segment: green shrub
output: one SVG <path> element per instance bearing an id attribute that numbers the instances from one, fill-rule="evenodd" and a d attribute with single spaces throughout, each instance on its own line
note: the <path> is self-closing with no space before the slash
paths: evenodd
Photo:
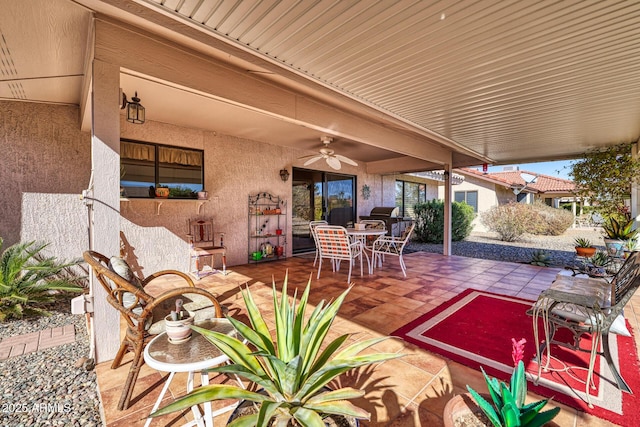
<path id="1" fill-rule="evenodd" d="M 29 242 L 15 244 L 4 250 L 0 256 L 0 322 L 14 318 L 19 319 L 26 315 L 49 315 L 47 311 L 42 308 L 43 304 L 53 302 L 61 292 L 83 292 L 83 287 L 79 285 L 81 278 L 70 274 L 69 268 L 78 264 L 78 260 L 67 263 L 59 263 L 52 257 L 45 257 L 40 253 L 48 244 Z M 0 248 L 3 241 L 0 237 Z"/>
<path id="2" fill-rule="evenodd" d="M 432 243 L 442 243 L 444 238 L 444 201 L 436 199 L 422 203 L 419 203 L 414 206 L 414 212 L 416 219 L 415 235 L 417 240 L 421 242 Z M 471 224 L 475 216 L 472 207 L 463 202 L 452 202 L 452 240 L 457 241 L 464 240 L 471 232 L 472 228 Z"/>

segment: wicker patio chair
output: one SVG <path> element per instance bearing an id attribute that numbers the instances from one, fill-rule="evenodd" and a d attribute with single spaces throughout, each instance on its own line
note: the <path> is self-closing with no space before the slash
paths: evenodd
<path id="1" fill-rule="evenodd" d="M 185 301 L 184 309 L 196 312 L 196 319 L 219 317 L 223 317 L 223 311 L 215 296 L 203 289 L 194 287 L 193 281 L 187 274 L 174 270 L 165 270 L 157 272 L 142 280 L 135 276 L 121 258 L 114 257 L 110 259 L 103 255 L 94 251 L 85 251 L 83 257 L 92 269 L 95 276 L 107 293 L 107 301 L 120 312 L 127 324 L 126 334 L 112 363 L 111 370 L 119 367 L 125 354 L 131 350 L 134 354 L 128 376 L 124 384 L 118 406 L 119 411 L 128 409 L 140 368 L 144 362 L 142 355 L 144 347 L 152 337 L 164 331 L 164 317 L 175 305 L 175 300 L 179 297 Z M 153 280 L 168 275 L 174 275 L 184 280 L 184 286 L 175 288 L 154 297 L 145 291 L 145 287 Z M 119 334 L 119 329 L 112 332 Z"/>

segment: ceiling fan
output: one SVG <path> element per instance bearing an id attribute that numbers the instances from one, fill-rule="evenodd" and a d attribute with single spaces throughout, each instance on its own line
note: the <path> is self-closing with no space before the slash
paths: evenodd
<path id="1" fill-rule="evenodd" d="M 321 141 L 325 146 L 319 150 L 319 154 L 308 156 L 299 157 L 300 159 L 309 158 L 304 164 L 304 166 L 309 165 L 321 159 L 325 159 L 328 165 L 335 170 L 341 170 L 341 162 L 343 162 L 355 166 L 359 165 L 356 162 L 344 156 L 335 153 L 333 149 L 328 148 L 330 143 L 333 141 L 333 138 L 324 136 L 325 137 L 321 137 Z"/>

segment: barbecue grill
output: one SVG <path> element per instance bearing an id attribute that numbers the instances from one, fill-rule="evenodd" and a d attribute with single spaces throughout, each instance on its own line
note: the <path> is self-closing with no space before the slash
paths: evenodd
<path id="1" fill-rule="evenodd" d="M 413 221 L 411 217 L 399 217 L 399 207 L 374 207 L 368 216 L 359 216 L 359 220 L 381 220 L 385 222 L 388 235 L 393 235 L 397 236 L 401 234 L 401 231 L 404 227 L 404 223 Z"/>

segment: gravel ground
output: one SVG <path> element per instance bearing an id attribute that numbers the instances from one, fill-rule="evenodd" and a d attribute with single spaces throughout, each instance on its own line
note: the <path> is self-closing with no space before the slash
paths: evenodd
<path id="1" fill-rule="evenodd" d="M 95 371 L 88 371 L 77 363 L 80 359 L 89 355 L 88 335 L 86 330 L 84 316 L 70 315 L 70 305 L 68 301 L 62 301 L 52 307 L 53 316 L 9 322 L 0 325 L 0 339 L 67 324 L 75 324 L 76 342 L 9 359 L 0 363 L 0 389 L 2 396 L 0 411 L 0 426 L 6 427 L 39 426 L 77 426 L 89 427 L 102 425 Z M 493 233 L 473 233 L 466 241 L 452 243 L 452 253 L 456 255 L 479 258 L 528 263 L 535 249 L 541 249 L 550 252 L 552 265 L 561 266 L 570 264 L 574 255 L 574 239 L 579 236 L 587 238 L 603 250 L 602 231 L 591 229 L 571 229 L 561 236 L 526 236 L 519 242 L 501 242 Z M 421 251 L 442 253 L 442 244 L 411 243 L 407 248 L 407 252 Z"/>
<path id="2" fill-rule="evenodd" d="M 52 307 L 52 316 L 35 319 L 27 319 L 0 324 L 0 339 L 68 324 L 74 324 L 76 336 L 75 342 L 8 359 L 0 363 L 0 390 L 2 397 L 0 405 L 0 426 L 6 427 L 47 426 L 64 426 L 85 427 L 102 426 L 95 371 L 76 366 L 76 362 L 89 355 L 89 340 L 83 316 L 70 314 L 70 301 L 62 301 Z"/>
<path id="3" fill-rule="evenodd" d="M 560 236 L 542 236 L 526 235 L 518 242 L 506 242 L 500 241 L 495 233 L 485 233 L 473 232 L 466 240 L 452 243 L 452 254 L 455 255 L 494 260 L 529 263 L 535 250 L 543 250 L 549 253 L 551 266 L 561 267 L 571 265 L 575 256 L 574 241 L 576 237 L 588 238 L 598 249 L 605 250 L 603 236 L 601 229 L 583 228 L 581 229 L 570 229 Z M 422 251 L 436 253 L 442 253 L 444 245 L 412 242 L 406 248 L 406 252 Z"/>

